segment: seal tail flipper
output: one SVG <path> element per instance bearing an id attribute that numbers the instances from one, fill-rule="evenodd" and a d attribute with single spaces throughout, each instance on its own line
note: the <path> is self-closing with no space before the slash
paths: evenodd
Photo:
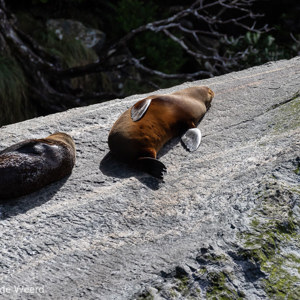
<path id="1" fill-rule="evenodd" d="M 164 164 L 158 160 L 154 158 L 148 157 L 141 157 L 139 158 L 138 159 L 138 167 L 142 170 L 159 179 L 163 179 L 164 173 L 166 173 L 167 170 Z"/>
<path id="2" fill-rule="evenodd" d="M 182 141 L 183 143 L 190 152 L 195 151 L 199 147 L 201 140 L 201 131 L 197 128 L 190 128 L 182 137 Z"/>
<path id="3" fill-rule="evenodd" d="M 131 109 L 131 119 L 135 122 L 141 119 L 145 114 L 150 104 L 152 99 L 148 99 L 146 98 L 136 103 Z"/>

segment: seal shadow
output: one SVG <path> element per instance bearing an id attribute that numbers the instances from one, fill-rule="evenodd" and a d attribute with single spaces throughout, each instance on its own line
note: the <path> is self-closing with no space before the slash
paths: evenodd
<path id="1" fill-rule="evenodd" d="M 140 181 L 140 182 L 148 187 L 153 190 L 158 190 L 164 181 L 156 178 L 144 172 L 133 165 L 117 160 L 112 154 L 110 150 L 103 158 L 100 163 L 99 168 L 101 172 L 105 175 L 109 177 L 118 178 L 125 178 L 134 177 Z M 158 159 L 165 155 L 175 146 L 180 142 L 180 137 L 174 138 L 168 142 L 164 146 L 159 152 L 157 156 Z"/>
<path id="2" fill-rule="evenodd" d="M 38 206 L 40 206 L 49 201 L 61 188 L 66 182 L 70 176 L 70 174 L 62 179 L 56 182 L 54 182 L 30 194 L 26 195 L 16 198 L 4 200 L 0 200 L 0 220 L 4 220 L 20 214 L 23 214 L 32 209 Z"/>
<path id="3" fill-rule="evenodd" d="M 114 157 L 110 151 L 103 157 L 100 163 L 99 168 L 101 172 L 105 175 L 109 177 L 116 178 L 120 178 L 120 179 L 133 177 L 137 178 L 140 182 L 144 184 L 148 187 L 153 190 L 158 190 L 162 181 L 162 180 L 157 179 L 137 168 L 131 165 L 118 160 Z M 141 176 L 144 175 L 144 177 Z"/>
<path id="4" fill-rule="evenodd" d="M 177 146 L 177 144 L 181 143 L 184 148 L 185 148 L 183 143 L 181 141 L 181 135 L 173 138 L 164 145 L 162 149 L 158 152 L 157 157 L 157 159 L 159 159 L 167 154 L 171 150 L 175 147 Z"/>

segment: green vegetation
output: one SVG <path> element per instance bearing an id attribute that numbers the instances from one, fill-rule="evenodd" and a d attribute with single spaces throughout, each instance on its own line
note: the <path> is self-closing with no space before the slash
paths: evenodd
<path id="1" fill-rule="evenodd" d="M 263 34 L 254 32 L 247 32 L 245 36 L 241 36 L 237 37 L 231 36 L 229 39 L 231 46 L 226 46 L 225 40 L 221 40 L 226 48 L 226 52 L 229 56 L 239 52 L 244 50 L 242 49 L 249 49 L 243 56 L 243 61 L 242 68 L 249 67 L 262 64 L 269 61 L 274 61 L 282 59 L 287 59 L 297 55 L 298 48 L 295 44 L 291 46 L 284 46 L 278 42 L 272 34 L 266 33 Z"/>
<path id="2" fill-rule="evenodd" d="M 197 270 L 194 271 L 191 277 L 184 275 L 175 277 L 171 288 L 167 288 L 166 292 L 171 299 L 199 299 L 200 294 L 202 298 L 205 292 L 205 299 L 211 299 L 215 300 L 224 299 L 243 299 L 245 296 L 243 292 L 236 289 L 232 284 L 233 277 L 234 275 L 223 269 L 222 264 L 226 265 L 226 261 L 227 259 L 225 255 L 216 255 L 213 253 L 207 253 L 201 256 L 202 263 L 207 264 L 208 267 L 201 267 Z M 205 282 L 206 287 L 202 292 L 198 282 Z M 219 271 L 211 271 L 210 265 L 216 267 L 217 264 Z"/>
<path id="3" fill-rule="evenodd" d="M 27 85 L 25 77 L 22 69 L 14 58 L 10 56 L 0 56 L 0 101 L 1 107 L 0 120 L 0 124 L 6 124 L 11 122 L 20 121 L 34 116 L 34 113 L 30 113 L 32 109 L 29 109 L 29 105 L 27 97 Z"/>
<path id="4" fill-rule="evenodd" d="M 300 175 L 300 163 L 298 162 L 296 169 L 294 171 L 295 174 Z"/>
<path id="5" fill-rule="evenodd" d="M 271 60 L 288 59 L 298 54 L 300 50 L 300 43 L 292 39 L 300 39 L 296 9 L 291 9 L 289 4 L 283 6 L 280 0 L 271 2 L 280 9 L 275 22 L 268 5 L 256 1 L 251 8 L 254 12 L 266 13 L 266 17 L 258 20 L 261 24 L 269 23 L 273 30 L 263 33 L 251 32 L 240 26 L 228 23 L 224 28 L 220 28 L 220 33 L 224 38 L 218 39 L 212 33 L 214 29 L 209 27 L 204 20 L 197 20 L 192 16 L 187 16 L 179 22 L 186 30 L 182 32 L 174 27 L 168 29 L 179 40 L 183 39 L 186 46 L 193 52 L 201 51 L 201 55 L 197 58 L 191 56 L 180 46 L 161 32 L 146 31 L 136 36 L 123 48 L 116 52 L 113 60 L 131 53 L 147 67 L 166 73 L 191 73 L 202 70 L 217 74 L 242 69 L 263 63 Z M 16 15 L 17 27 L 26 33 L 50 53 L 59 57 L 64 68 L 84 65 L 99 59 L 93 49 L 88 49 L 79 41 L 73 38 L 65 36 L 60 40 L 54 32 L 46 30 L 46 22 L 53 17 L 57 18 L 78 20 L 88 27 L 102 30 L 106 35 L 106 43 L 108 47 L 132 30 L 148 23 L 166 18 L 181 11 L 194 1 L 168 0 L 163 2 L 156 0 L 119 0 L 114 2 L 102 0 L 36 0 L 22 1 L 12 0 L 6 2 L 9 9 Z M 132 66 L 126 67 L 121 70 L 110 70 L 104 73 L 83 76 L 72 80 L 72 86 L 88 93 L 96 91 L 118 94 L 122 97 L 131 94 L 149 92 L 158 88 L 163 88 L 178 84 L 186 80 L 166 80 L 137 70 Z M 1 99 L 5 99 L 6 113 L 2 110 L 0 120 L 0 125 L 21 120 L 39 113 L 44 114 L 48 111 L 40 111 L 39 103 L 33 103 L 27 92 L 25 79 L 22 70 L 22 66 L 18 66 L 18 81 L 9 86 L 10 75 L 0 85 L 8 86 L 11 91 L 8 95 L 4 88 L 1 92 Z M 207 34 L 198 34 L 199 44 L 195 43 L 191 34 L 186 32 L 190 30 L 211 32 Z M 213 15 L 218 11 L 219 7 L 215 7 L 210 11 L 209 7 L 206 15 Z M 18 59 L 10 57 L 5 58 L 6 53 L 1 53 L 2 58 L 14 60 L 15 66 L 19 63 Z M 242 59 L 231 59 L 237 53 L 243 53 Z M 215 62 L 211 57 L 220 57 L 224 57 L 224 61 Z M 36 109 L 34 113 L 29 112 L 29 103 Z M 5 63 L 2 63 L 1 72 L 5 72 Z M 202 54 L 211 58 L 201 58 Z M 56 88 L 54 80 L 50 83 Z M 8 109 L 7 105 L 16 106 Z M 18 99 L 10 98 L 17 95 Z M 12 73 L 17 74 L 14 69 Z M 57 87 L 58 92 L 62 91 Z M 22 91 L 19 90 L 22 85 Z"/>
<path id="6" fill-rule="evenodd" d="M 41 35 L 39 39 L 40 42 L 45 48 L 50 53 L 59 57 L 65 66 L 65 67 L 69 67 L 82 66 L 93 62 L 97 60 L 97 56 L 93 49 L 90 49 L 84 46 L 82 42 L 73 38 L 65 37 L 61 40 L 58 39 L 56 34 L 50 30 L 45 33 L 40 33 Z M 72 83 L 73 87 L 77 88 L 78 87 L 83 88 L 87 91 L 92 91 L 96 89 L 98 85 L 97 76 L 93 75 L 85 75 L 85 76 L 72 79 Z"/>
<path id="7" fill-rule="evenodd" d="M 0 121 L 0 126 L 6 124 L 21 121 L 33 117 L 37 115 L 37 111 L 28 94 L 27 84 L 31 84 L 25 76 L 21 67 L 14 57 L 4 54 L 0 58 L 0 98 L 1 102 Z M 18 16 L 18 20 L 24 30 L 31 34 L 35 40 L 39 42 L 48 52 L 59 57 L 66 67 L 71 67 L 88 64 L 95 61 L 97 57 L 94 51 L 85 47 L 80 41 L 66 37 L 60 41 L 52 31 L 45 31 L 43 24 L 26 14 L 20 13 Z M 72 86 L 84 88 L 87 91 L 96 89 L 98 85 L 95 75 L 88 75 L 78 78 L 72 79 Z"/>
<path id="8" fill-rule="evenodd" d="M 274 132 L 277 133 L 285 132 L 287 129 L 291 130 L 299 127 L 300 125 L 300 117 L 299 119 L 300 111 L 300 97 L 297 93 L 296 95 L 292 97 L 291 101 L 288 102 L 281 106 L 272 121 L 275 125 L 274 128 Z"/>
<path id="9" fill-rule="evenodd" d="M 34 39 L 50 53 L 59 57 L 64 65 L 64 67 L 71 67 L 83 65 L 88 63 L 93 62 L 98 58 L 95 52 L 91 49 L 89 49 L 82 44 L 82 42 L 71 37 L 65 36 L 60 40 L 54 32 L 49 30 L 45 30 L 45 24 L 40 20 L 35 18 L 29 14 L 20 11 L 17 15 L 18 22 L 20 26 L 26 33 L 31 35 Z"/>
<path id="10" fill-rule="evenodd" d="M 154 300 L 154 296 L 148 291 L 144 291 L 146 292 L 142 293 L 139 295 L 138 296 L 136 299 L 139 300 Z"/>
<path id="11" fill-rule="evenodd" d="M 57 38 L 56 34 L 50 31 L 45 34 L 44 40 L 40 40 L 41 44 L 51 53 L 60 57 L 65 64 L 66 67 L 71 67 L 88 64 L 96 60 L 97 56 L 93 50 L 86 47 L 82 44 L 82 42 L 73 38 L 65 37 L 61 40 Z"/>
<path id="12" fill-rule="evenodd" d="M 207 269 L 204 267 L 200 268 L 198 271 L 197 269 L 197 273 L 201 276 L 202 276 L 207 273 Z"/>
<path id="13" fill-rule="evenodd" d="M 138 58 L 145 57 L 144 63 L 151 68 L 159 70 L 166 73 L 177 73 L 187 60 L 181 47 L 176 43 L 170 39 L 167 39 L 163 33 L 145 32 L 143 34 L 135 38 L 131 45 L 132 51 Z M 162 18 L 162 15 L 158 13 L 159 11 L 159 7 L 151 1 L 144 2 L 139 0 L 121 0 L 115 7 L 120 33 L 125 34 L 138 27 Z"/>
<path id="14" fill-rule="evenodd" d="M 116 19 L 120 26 L 120 30 L 126 33 L 142 25 L 146 24 L 150 22 L 155 21 L 155 17 L 157 14 L 158 6 L 151 1 L 144 2 L 139 0 L 121 0 L 114 7 L 117 15 L 117 19 Z"/>
<path id="15" fill-rule="evenodd" d="M 184 293 L 187 289 L 188 291 L 189 278 L 187 276 L 183 276 L 180 278 L 178 278 L 178 284 L 176 288 L 180 293 Z"/>
<path id="16" fill-rule="evenodd" d="M 209 282 L 209 286 L 206 295 L 207 299 L 217 300 L 221 299 L 224 300 L 239 299 L 243 299 L 244 297 L 243 293 L 239 293 L 227 285 L 227 279 L 228 275 L 224 272 L 210 272 L 207 277 Z"/>
<path id="17" fill-rule="evenodd" d="M 300 256 L 296 255 L 292 252 L 289 253 L 290 245 L 296 246 L 298 253 L 300 246 L 299 221 L 293 214 L 291 199 L 293 192 L 284 189 L 276 184 L 272 184 L 263 194 L 259 196 L 261 203 L 254 213 L 255 217 L 252 220 L 249 232 L 242 233 L 241 237 L 244 241 L 245 250 L 241 251 L 241 256 L 248 260 L 258 263 L 262 272 L 266 273 L 266 278 L 262 279 L 264 288 L 270 299 L 300 299 L 300 288 L 299 284 L 300 276 Z"/>

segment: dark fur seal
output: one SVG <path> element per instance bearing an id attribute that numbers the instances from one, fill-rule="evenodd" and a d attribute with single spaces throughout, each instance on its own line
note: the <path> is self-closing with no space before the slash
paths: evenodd
<path id="1" fill-rule="evenodd" d="M 214 95 L 213 91 L 207 87 L 200 86 L 187 88 L 171 94 L 165 95 L 153 95 L 139 101 L 132 107 L 123 113 L 115 123 L 110 131 L 108 139 L 109 148 L 116 158 L 130 163 L 134 162 L 138 162 L 138 166 L 155 177 L 159 178 L 163 178 L 163 174 L 166 170 L 165 165 L 156 159 L 157 153 L 167 141 L 185 131 L 182 140 L 188 150 L 194 151 L 199 147 L 201 139 L 201 131 L 195 126 L 203 117 L 210 106 Z"/>
<path id="2" fill-rule="evenodd" d="M 23 141 L 5 149 L 0 152 L 0 200 L 13 198 L 28 194 L 41 188 L 70 174 L 75 163 L 75 145 L 73 139 L 67 134 L 59 132 L 51 135 L 46 138 L 40 139 L 32 139 Z"/>

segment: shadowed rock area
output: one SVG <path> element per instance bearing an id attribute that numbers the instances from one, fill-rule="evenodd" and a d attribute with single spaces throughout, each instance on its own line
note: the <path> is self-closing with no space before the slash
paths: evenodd
<path id="1" fill-rule="evenodd" d="M 300 163 L 300 56 L 291 60 L 270 63 L 239 72 L 174 87 L 157 93 L 167 93 L 195 85 L 208 85 L 216 94 L 211 108 L 199 126 L 203 136 L 200 148 L 194 153 L 187 152 L 182 146 L 179 138 L 172 141 L 161 151 L 160 159 L 168 168 L 164 183 L 114 160 L 108 153 L 107 139 L 110 128 L 121 113 L 146 95 L 138 95 L 35 119 L 0 128 L 0 150 L 23 139 L 44 137 L 56 131 L 64 131 L 74 138 L 77 148 L 77 162 L 71 176 L 28 196 L 1 204 L 0 238 L 0 299 L 135 299 L 300 299 L 300 237 L 299 233 Z"/>

